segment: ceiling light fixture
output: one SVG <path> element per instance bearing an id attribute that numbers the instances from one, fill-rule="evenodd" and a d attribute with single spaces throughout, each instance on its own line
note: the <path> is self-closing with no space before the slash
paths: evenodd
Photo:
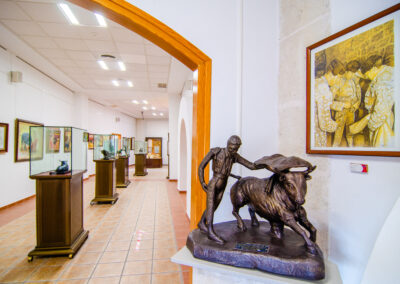
<path id="1" fill-rule="evenodd" d="M 97 13 L 95 13 L 96 18 L 98 22 L 101 27 L 107 27 L 107 24 L 104 17 L 101 15 Z"/>
<path id="2" fill-rule="evenodd" d="M 156 107 L 152 106 L 151 108 L 152 110 L 156 110 Z"/>
<path id="3" fill-rule="evenodd" d="M 75 16 L 72 12 L 70 8 L 67 4 L 63 3 L 59 3 L 58 5 L 62 11 L 64 15 L 68 20 L 71 24 L 76 25 L 80 25 L 79 22 Z"/>
<path id="4" fill-rule="evenodd" d="M 132 100 L 132 103 L 137 104 L 138 104 L 140 103 L 136 100 Z"/>
<path id="5" fill-rule="evenodd" d="M 118 65 L 121 71 L 126 71 L 126 67 L 124 63 L 122 61 L 118 61 Z"/>
<path id="6" fill-rule="evenodd" d="M 155 112 L 151 113 L 154 115 L 152 116 L 157 116 L 157 113 L 153 113 Z"/>
<path id="7" fill-rule="evenodd" d="M 161 113 L 160 112 L 160 116 L 163 116 L 165 114 Z"/>
<path id="8" fill-rule="evenodd" d="M 131 82 L 133 81 L 127 81 L 127 85 L 130 87 L 133 87 L 135 85 Z"/>
<path id="9" fill-rule="evenodd" d="M 100 60 L 97 61 L 101 68 L 105 70 L 109 70 L 109 69 L 106 63 L 104 62 L 106 61 Z"/>
<path id="10" fill-rule="evenodd" d="M 148 108 L 144 106 L 142 108 L 143 110 L 147 110 Z"/>
<path id="11" fill-rule="evenodd" d="M 119 82 L 116 80 L 112 80 L 112 84 L 117 87 L 119 86 Z"/>
<path id="12" fill-rule="evenodd" d="M 141 101 L 145 104 L 148 104 L 148 101 L 147 100 L 143 100 Z"/>

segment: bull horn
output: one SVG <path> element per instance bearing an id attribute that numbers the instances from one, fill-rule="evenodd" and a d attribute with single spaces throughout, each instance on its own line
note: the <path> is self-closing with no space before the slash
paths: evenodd
<path id="1" fill-rule="evenodd" d="M 308 169 L 304 172 L 308 174 L 312 172 L 316 169 L 317 166 L 316 165 L 314 166 L 308 167 Z"/>

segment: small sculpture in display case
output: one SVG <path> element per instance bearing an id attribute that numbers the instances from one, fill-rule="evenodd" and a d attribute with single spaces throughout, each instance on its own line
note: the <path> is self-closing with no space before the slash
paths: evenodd
<path id="1" fill-rule="evenodd" d="M 58 166 L 55 171 L 55 174 L 64 174 L 69 172 L 69 167 L 67 161 L 61 161 L 61 165 Z"/>
<path id="2" fill-rule="evenodd" d="M 257 269 L 263 271 L 304 279 L 319 280 L 325 278 L 325 267 L 323 254 L 316 242 L 317 231 L 308 219 L 304 206 L 307 189 L 307 180 L 311 179 L 310 173 L 317 167 L 298 157 L 286 157 L 280 154 L 265 156 L 252 164 L 236 153 L 240 145 L 240 138 L 234 135 L 228 140 L 227 148 L 212 148 L 199 165 L 199 179 L 203 188 L 207 193 L 207 207 L 196 229 L 189 233 L 186 244 L 194 257 L 214 262 L 240 267 Z M 232 212 L 237 220 L 213 224 L 213 215 L 221 200 L 229 175 L 239 180 L 231 188 L 230 195 L 233 208 Z M 243 178 L 229 173 L 235 161 L 251 169 L 267 169 L 274 174 L 270 177 L 262 179 L 254 177 L 247 177 Z M 204 168 L 210 160 L 213 160 L 213 175 L 207 185 L 204 180 Z M 244 220 L 239 216 L 239 209 L 248 204 L 251 220 Z M 258 221 L 256 213 L 267 221 Z"/>
<path id="3" fill-rule="evenodd" d="M 103 160 L 109 160 L 111 159 L 111 155 L 109 151 L 108 153 L 108 151 L 103 149 L 104 150 L 101 150 L 102 155 L 103 153 Z"/>

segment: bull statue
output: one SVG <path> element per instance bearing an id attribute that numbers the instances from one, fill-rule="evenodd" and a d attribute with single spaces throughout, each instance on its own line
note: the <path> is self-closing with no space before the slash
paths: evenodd
<path id="1" fill-rule="evenodd" d="M 266 156 L 256 161 L 255 164 L 257 168 L 267 168 L 275 173 L 269 178 L 260 179 L 255 177 L 246 177 L 239 180 L 232 186 L 230 194 L 233 207 L 232 214 L 236 217 L 238 228 L 242 231 L 246 231 L 246 227 L 242 219 L 239 214 L 239 209 L 245 205 L 248 205 L 252 226 L 260 226 L 255 213 L 269 221 L 271 226 L 270 233 L 278 239 L 282 238 L 284 225 L 289 227 L 304 238 L 308 253 L 317 254 L 318 250 L 315 243 L 316 239 L 316 229 L 307 218 L 306 212 L 302 205 L 305 203 L 305 197 L 307 190 L 307 186 L 306 181 L 311 179 L 310 173 L 317 167 L 312 165 L 308 162 L 298 157 L 286 157 L 280 154 L 276 154 L 271 156 Z M 300 167 L 305 169 L 302 171 L 290 171 L 291 169 Z M 310 236 L 308 236 L 303 227 L 308 231 Z"/>

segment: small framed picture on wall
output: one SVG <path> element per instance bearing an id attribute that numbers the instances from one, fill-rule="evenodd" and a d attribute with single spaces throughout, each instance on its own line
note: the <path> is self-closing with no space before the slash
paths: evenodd
<path id="1" fill-rule="evenodd" d="M 7 152 L 8 150 L 8 124 L 6 123 L 0 123 L 0 153 Z"/>

